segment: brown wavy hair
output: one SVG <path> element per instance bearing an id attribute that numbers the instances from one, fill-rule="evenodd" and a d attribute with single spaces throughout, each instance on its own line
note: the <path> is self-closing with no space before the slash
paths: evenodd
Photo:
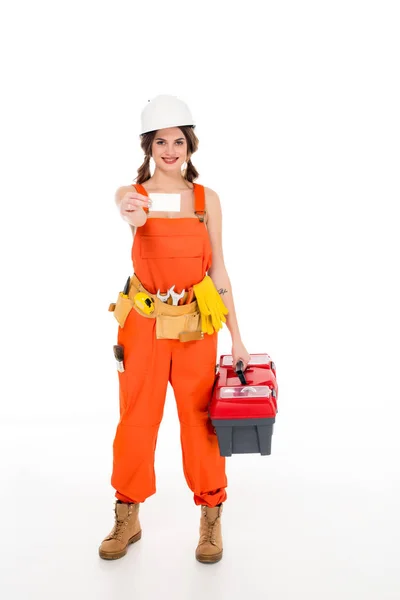
<path id="1" fill-rule="evenodd" d="M 180 126 L 179 128 L 186 138 L 189 158 L 186 168 L 183 175 L 184 179 L 192 183 L 199 177 L 199 173 L 191 162 L 191 155 L 198 150 L 199 141 L 192 126 Z M 141 135 L 141 147 L 145 154 L 145 159 L 144 161 L 137 171 L 138 174 L 135 180 L 136 183 L 141 184 L 147 181 L 151 177 L 150 168 L 151 149 L 153 141 L 156 135 L 157 131 L 151 131 Z"/>

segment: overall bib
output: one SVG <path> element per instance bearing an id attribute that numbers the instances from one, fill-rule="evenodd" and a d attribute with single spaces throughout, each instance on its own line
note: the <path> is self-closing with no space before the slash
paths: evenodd
<path id="1" fill-rule="evenodd" d="M 168 381 L 173 388 L 179 418 L 183 468 L 185 479 L 194 496 L 195 504 L 213 507 L 226 500 L 227 478 L 225 472 L 225 458 L 220 455 L 217 436 L 208 416 L 208 407 L 214 382 L 217 359 L 217 332 L 204 335 L 204 339 L 182 342 L 178 339 L 156 339 L 156 319 L 146 318 L 131 309 L 123 328 L 118 326 L 118 344 L 124 346 L 124 372 L 118 372 L 120 417 L 113 444 L 113 468 L 111 483 L 120 501 L 141 503 L 156 492 L 154 461 L 158 431 L 163 415 Z M 212 263 L 211 245 L 206 225 L 197 217 L 179 218 L 148 218 L 145 225 L 136 229 L 132 250 L 132 260 L 135 273 L 144 287 L 152 294 L 164 294 L 175 284 L 174 292 L 178 293 L 200 282 L 205 276 Z M 201 214 L 204 210 L 204 187 L 194 183 L 195 212 Z M 137 193 L 148 195 L 143 185 L 135 184 Z"/>

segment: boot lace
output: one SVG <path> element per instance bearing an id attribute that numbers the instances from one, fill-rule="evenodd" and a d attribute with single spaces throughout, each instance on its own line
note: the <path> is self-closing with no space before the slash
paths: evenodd
<path id="1" fill-rule="evenodd" d="M 124 520 L 118 520 L 118 518 L 116 514 L 115 517 L 115 523 L 112 532 L 110 533 L 110 537 L 119 540 L 117 541 L 122 541 L 122 536 L 126 529 L 128 525 L 129 518 L 132 513 L 132 512 L 131 508 L 128 512 L 127 518 Z"/>
<path id="2" fill-rule="evenodd" d="M 214 544 L 216 543 L 215 533 L 215 529 L 216 521 L 212 522 L 214 523 L 209 523 L 208 526 L 208 536 L 210 540 L 211 543 Z"/>
<path id="3" fill-rule="evenodd" d="M 119 540 L 117 541 L 122 541 L 122 535 L 126 529 L 128 522 L 127 520 L 123 521 L 119 521 L 117 520 L 114 526 L 113 530 L 110 535 L 110 537 Z"/>
<path id="4" fill-rule="evenodd" d="M 203 515 L 205 519 L 206 528 L 208 528 L 206 530 L 201 537 L 201 543 L 205 543 L 209 542 L 213 544 L 214 546 L 216 543 L 216 530 L 215 532 L 217 522 L 220 517 L 218 516 L 214 521 L 210 521 L 207 517 L 206 510 L 204 510 Z"/>

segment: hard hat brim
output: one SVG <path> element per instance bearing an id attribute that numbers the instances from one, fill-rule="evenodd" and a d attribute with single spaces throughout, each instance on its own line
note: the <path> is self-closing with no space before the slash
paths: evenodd
<path id="1" fill-rule="evenodd" d="M 141 136 L 147 133 L 154 132 L 164 129 L 175 127 L 190 127 L 194 129 L 196 125 L 192 123 L 188 124 L 180 124 L 172 123 L 168 125 L 163 124 L 159 127 L 155 127 L 155 128 L 149 130 L 141 131 L 139 135 Z"/>

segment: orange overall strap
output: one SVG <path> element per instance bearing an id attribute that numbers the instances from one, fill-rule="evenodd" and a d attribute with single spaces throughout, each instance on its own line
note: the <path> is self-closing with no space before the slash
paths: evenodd
<path id="1" fill-rule="evenodd" d="M 205 193 L 204 186 L 200 184 L 193 183 L 194 187 L 195 203 L 195 212 L 198 217 L 200 222 L 204 222 L 205 214 Z"/>

